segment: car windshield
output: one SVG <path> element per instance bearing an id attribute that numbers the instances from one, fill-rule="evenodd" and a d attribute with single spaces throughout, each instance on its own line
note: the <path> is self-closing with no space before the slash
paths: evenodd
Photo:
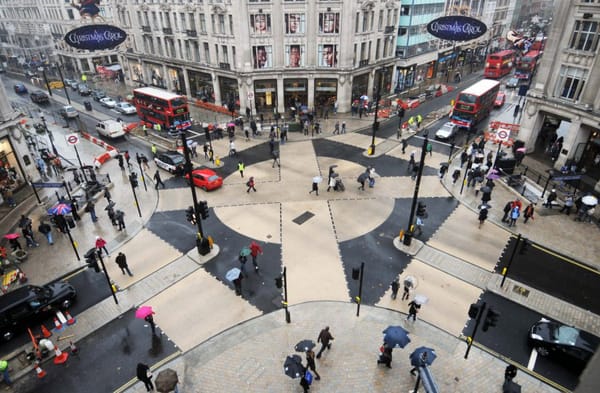
<path id="1" fill-rule="evenodd" d="M 554 341 L 562 344 L 571 345 L 575 345 L 576 341 L 579 336 L 579 331 L 574 328 L 566 326 L 561 326 L 551 325 L 550 329 L 551 337 Z"/>
<path id="2" fill-rule="evenodd" d="M 184 162 L 184 157 L 179 155 L 173 155 L 169 157 L 172 159 L 172 160 L 175 165 L 176 163 L 176 165 Z"/>
<path id="3" fill-rule="evenodd" d="M 217 175 L 213 175 L 209 177 L 208 180 L 209 182 L 213 182 L 218 180 L 219 177 Z"/>
<path id="4" fill-rule="evenodd" d="M 440 131 L 445 132 L 451 132 L 453 128 L 453 125 L 451 124 L 444 124 L 440 130 Z"/>

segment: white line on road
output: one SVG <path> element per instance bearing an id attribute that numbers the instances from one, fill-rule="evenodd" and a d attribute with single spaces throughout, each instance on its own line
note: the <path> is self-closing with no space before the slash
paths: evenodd
<path id="1" fill-rule="evenodd" d="M 533 371 L 537 359 L 538 353 L 536 349 L 532 349 L 527 367 L 529 370 Z"/>

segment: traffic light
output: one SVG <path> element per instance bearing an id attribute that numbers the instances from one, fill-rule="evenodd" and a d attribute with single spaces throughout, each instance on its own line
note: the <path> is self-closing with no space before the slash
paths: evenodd
<path id="1" fill-rule="evenodd" d="M 519 252 L 521 255 L 525 255 L 527 252 L 530 244 L 528 239 L 525 238 L 521 240 L 521 243 Z"/>
<path id="2" fill-rule="evenodd" d="M 417 210 L 416 215 L 417 217 L 426 218 L 427 213 L 426 210 L 426 205 L 422 202 L 418 202 Z"/>
<path id="3" fill-rule="evenodd" d="M 400 107 L 400 109 L 398 111 L 398 118 L 399 116 L 400 120 L 402 120 L 405 114 L 405 112 L 404 108 Z"/>
<path id="4" fill-rule="evenodd" d="M 191 223 L 194 224 L 196 224 L 196 219 L 194 210 L 192 206 L 189 206 L 186 210 L 186 220 Z"/>
<path id="5" fill-rule="evenodd" d="M 479 314 L 480 309 L 479 305 L 475 304 L 471 304 L 468 312 L 468 316 L 471 318 L 477 318 L 478 314 Z"/>
<path id="6" fill-rule="evenodd" d="M 132 186 L 134 188 L 138 187 L 139 184 L 138 183 L 137 173 L 136 172 L 132 172 L 129 176 L 129 179 Z"/>
<path id="7" fill-rule="evenodd" d="M 281 289 L 283 285 L 283 280 L 282 276 L 280 276 L 275 278 L 275 282 L 276 288 Z"/>
<path id="8" fill-rule="evenodd" d="M 498 320 L 500 316 L 500 313 L 496 311 L 492 308 L 489 308 L 486 315 L 482 329 L 484 332 L 488 330 L 490 326 L 491 327 L 495 327 L 497 324 Z"/>
<path id="9" fill-rule="evenodd" d="M 84 255 L 84 257 L 89 268 L 93 268 L 96 272 L 100 272 L 100 269 L 97 258 L 97 252 L 96 248 L 91 248 L 91 249 L 87 251 Z"/>
<path id="10" fill-rule="evenodd" d="M 207 219 L 209 216 L 209 210 L 208 206 L 207 201 L 199 201 L 198 204 L 198 209 L 200 213 L 202 219 Z"/>

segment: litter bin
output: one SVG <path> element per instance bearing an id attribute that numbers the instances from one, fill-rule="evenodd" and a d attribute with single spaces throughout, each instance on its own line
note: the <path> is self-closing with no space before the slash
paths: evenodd
<path id="1" fill-rule="evenodd" d="M 92 111 L 92 106 L 90 101 L 84 101 L 84 106 L 87 111 Z"/>

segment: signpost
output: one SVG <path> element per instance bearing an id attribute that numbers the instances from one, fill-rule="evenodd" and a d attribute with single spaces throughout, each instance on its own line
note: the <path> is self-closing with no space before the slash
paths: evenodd
<path id="1" fill-rule="evenodd" d="M 74 147 L 79 164 L 82 171 L 83 176 L 86 183 L 88 182 L 79 154 L 76 146 L 79 142 L 79 138 L 77 134 L 74 133 L 65 135 L 66 142 Z"/>

